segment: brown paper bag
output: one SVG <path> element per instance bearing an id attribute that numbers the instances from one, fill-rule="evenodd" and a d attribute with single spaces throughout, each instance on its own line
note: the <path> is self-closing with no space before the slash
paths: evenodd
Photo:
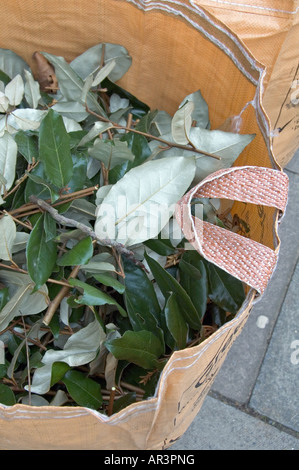
<path id="1" fill-rule="evenodd" d="M 212 128 L 218 128 L 228 117 L 239 115 L 243 108 L 241 133 L 256 133 L 256 138 L 235 163 L 242 173 L 218 174 L 195 190 L 208 193 L 216 185 L 221 191 L 223 178 L 231 177 L 246 184 L 249 168 L 261 168 L 264 175 L 275 176 L 270 198 L 259 197 L 264 189 L 264 178 L 260 178 L 243 197 L 236 193 L 237 204 L 232 211 L 244 219 L 250 228 L 248 239 L 240 235 L 226 241 L 226 234 L 220 234 L 220 241 L 229 242 L 233 254 L 229 260 L 225 256 L 220 242 L 216 248 L 211 245 L 196 246 L 208 259 L 214 256 L 213 262 L 229 270 L 233 268 L 240 278 L 244 276 L 239 259 L 238 242 L 254 244 L 254 252 L 258 259 L 254 260 L 255 272 L 248 271 L 244 279 L 250 287 L 245 303 L 234 320 L 226 324 L 201 345 L 173 353 L 162 374 L 154 397 L 132 405 L 109 418 L 95 411 L 80 407 L 33 407 L 19 404 L 11 407 L 0 405 L 0 449 L 106 449 L 110 450 L 163 449 L 168 447 L 184 433 L 198 412 L 229 349 L 245 323 L 257 293 L 263 291 L 276 264 L 279 245 L 277 233 L 279 215 L 284 210 L 287 192 L 287 180 L 273 157 L 270 122 L 261 100 L 265 77 L 265 69 L 232 31 L 207 11 L 190 1 L 92 0 L 88 2 L 80 0 L 42 2 L 14 0 L 6 0 L 2 13 L 0 36 L 0 46 L 14 51 L 32 65 L 31 57 L 34 51 L 39 50 L 61 55 L 70 60 L 98 42 L 112 42 L 125 45 L 133 59 L 132 68 L 119 83 L 151 106 L 173 113 L 185 95 L 200 89 L 209 105 Z M 260 271 L 261 264 L 266 267 Z"/>
<path id="2" fill-rule="evenodd" d="M 196 4 L 204 7 L 235 32 L 253 54 L 266 68 L 266 76 L 264 80 L 264 91 L 262 101 L 271 122 L 273 151 L 277 160 L 283 168 L 293 156 L 299 145 L 299 57 L 298 53 L 299 41 L 299 0 L 256 0 L 248 2 L 247 0 L 194 0 Z"/>

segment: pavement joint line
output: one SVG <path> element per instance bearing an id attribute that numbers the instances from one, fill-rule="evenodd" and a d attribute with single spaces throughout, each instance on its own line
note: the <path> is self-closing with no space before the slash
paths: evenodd
<path id="1" fill-rule="evenodd" d="M 299 432 L 292 429 L 272 419 L 258 412 L 245 404 L 241 404 L 234 400 L 229 398 L 222 395 L 218 392 L 212 390 L 207 395 L 211 397 L 248 415 L 259 420 L 260 421 L 273 427 L 284 433 L 291 435 L 299 440 Z"/>
<path id="2" fill-rule="evenodd" d="M 289 168 L 285 168 L 284 171 L 284 172 L 288 173 L 288 172 L 293 174 L 295 175 L 299 175 L 299 172 L 295 170 Z"/>

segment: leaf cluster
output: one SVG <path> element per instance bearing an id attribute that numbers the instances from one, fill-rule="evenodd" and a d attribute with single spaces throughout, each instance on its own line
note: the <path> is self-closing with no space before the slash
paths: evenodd
<path id="1" fill-rule="evenodd" d="M 210 128 L 208 106 L 199 90 L 186 97 L 172 116 L 162 110 L 153 110 L 116 83 L 130 68 L 132 59 L 124 47 L 113 44 L 97 44 L 68 64 L 64 58 L 43 51 L 38 58 L 42 66 L 37 81 L 28 65 L 12 51 L 0 49 L 0 402 L 9 405 L 19 402 L 38 406 L 76 404 L 111 414 L 132 403 L 152 395 L 162 370 L 173 351 L 199 344 L 236 314 L 245 298 L 243 284 L 204 259 L 196 251 L 187 249 L 182 233 L 173 217 L 175 205 L 194 183 L 220 168 L 229 167 L 254 137 Z M 194 200 L 194 207 L 201 207 L 203 219 L 222 225 L 217 209 L 219 200 Z M 53 69 L 59 87 L 47 93 L 40 83 L 48 82 L 42 72 Z"/>

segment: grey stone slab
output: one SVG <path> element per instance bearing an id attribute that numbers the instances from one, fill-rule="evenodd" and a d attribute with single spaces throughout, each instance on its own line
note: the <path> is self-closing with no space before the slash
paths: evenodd
<path id="1" fill-rule="evenodd" d="M 212 397 L 208 396 L 205 400 L 203 405 L 199 413 L 186 432 L 177 442 L 170 447 L 170 450 L 299 450 L 299 441 L 296 437 L 284 432 L 269 424 L 238 409 L 224 403 Z"/>
<path id="2" fill-rule="evenodd" d="M 279 234 L 281 241 L 280 255 L 277 267 L 264 295 L 253 308 L 242 332 L 233 345 L 224 363 L 215 380 L 212 390 L 241 404 L 247 404 L 252 392 L 277 319 L 283 304 L 284 299 L 295 268 L 299 253 L 298 235 L 299 229 L 299 174 L 289 173 L 290 182 L 289 199 L 286 213 L 280 225 Z"/>
<path id="3" fill-rule="evenodd" d="M 293 157 L 290 161 L 286 166 L 286 170 L 290 170 L 291 171 L 299 174 L 299 148 Z"/>
<path id="4" fill-rule="evenodd" d="M 298 294 L 299 284 L 299 263 L 298 263 L 280 314 L 271 339 L 250 403 L 250 407 L 262 414 L 298 432 L 299 432 L 299 298 Z"/>

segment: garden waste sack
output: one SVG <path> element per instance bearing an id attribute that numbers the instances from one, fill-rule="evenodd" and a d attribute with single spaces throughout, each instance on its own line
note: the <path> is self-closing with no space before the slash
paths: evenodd
<path id="1" fill-rule="evenodd" d="M 200 344 L 176 351 L 171 355 L 160 376 L 154 394 L 146 399 L 132 404 L 109 416 L 85 406 L 34 406 L 18 403 L 13 406 L 0 405 L 0 448 L 4 450 L 31 449 L 44 449 L 159 450 L 168 448 L 183 435 L 198 412 L 232 344 L 242 330 L 253 304 L 263 293 L 276 266 L 279 248 L 278 225 L 286 207 L 288 190 L 288 179 L 277 162 L 273 153 L 272 128 L 262 100 L 265 83 L 268 79 L 267 70 L 231 29 L 196 2 L 190 1 L 92 0 L 88 2 L 80 0 L 41 2 L 32 1 L 4 0 L 0 36 L 0 48 L 12 50 L 26 61 L 36 73 L 33 55 L 36 50 L 63 57 L 69 62 L 89 48 L 99 43 L 122 44 L 132 56 L 132 64 L 127 74 L 117 83 L 154 109 L 163 109 L 172 115 L 184 98 L 199 89 L 209 106 L 210 129 L 227 128 L 232 131 L 256 136 L 251 143 L 243 150 L 231 168 L 223 168 L 220 161 L 214 172 L 192 186 L 176 204 L 175 217 L 189 245 L 207 261 L 246 284 L 246 297 L 235 317 L 224 324 Z M 191 208 L 194 198 L 216 198 L 222 201 L 224 211 L 228 206 L 235 230 L 230 230 L 194 216 Z"/>
<path id="2" fill-rule="evenodd" d="M 298 52 L 299 36 L 299 0 L 257 0 L 253 1 L 241 0 L 237 1 L 229 0 L 195 0 L 195 4 L 202 6 L 235 32 L 254 55 L 266 68 L 266 76 L 264 82 L 264 90 L 262 99 L 264 107 L 270 119 L 270 125 L 273 132 L 272 137 L 273 150 L 277 161 L 284 167 L 293 156 L 299 145 L 299 72 Z"/>

